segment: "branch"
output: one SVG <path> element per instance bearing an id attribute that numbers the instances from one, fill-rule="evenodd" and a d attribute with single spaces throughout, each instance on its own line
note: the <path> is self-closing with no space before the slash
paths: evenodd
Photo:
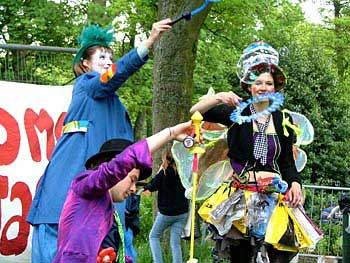
<path id="1" fill-rule="evenodd" d="M 233 44 L 235 44 L 232 40 L 227 37 L 223 35 L 218 33 L 212 29 L 210 28 L 209 27 L 205 22 L 203 25 L 205 29 L 206 29 L 211 33 L 214 35 L 227 41 L 234 46 L 236 46 Z"/>

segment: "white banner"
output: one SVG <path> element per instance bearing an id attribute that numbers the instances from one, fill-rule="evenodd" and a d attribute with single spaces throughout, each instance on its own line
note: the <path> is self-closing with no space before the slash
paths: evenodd
<path id="1" fill-rule="evenodd" d="M 0 262 L 5 263 L 26 263 L 31 262 L 31 227 L 25 220 L 33 198 L 38 181 L 43 173 L 57 141 L 61 134 L 63 120 L 71 98 L 72 86 L 46 86 L 0 81 Z"/>

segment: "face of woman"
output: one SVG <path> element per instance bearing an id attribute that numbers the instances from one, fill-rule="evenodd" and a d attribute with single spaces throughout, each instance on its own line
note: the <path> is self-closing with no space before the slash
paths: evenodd
<path id="1" fill-rule="evenodd" d="M 86 66 L 90 68 L 91 71 L 96 72 L 101 74 L 105 73 L 108 68 L 112 65 L 112 53 L 104 49 L 98 48 L 94 54 L 92 55 L 90 60 L 84 60 Z"/>
<path id="2" fill-rule="evenodd" d="M 266 72 L 261 74 L 258 77 L 250 87 L 251 88 L 249 88 L 252 95 L 252 97 L 265 94 L 274 92 L 275 91 L 274 80 L 271 74 L 271 73 Z"/>

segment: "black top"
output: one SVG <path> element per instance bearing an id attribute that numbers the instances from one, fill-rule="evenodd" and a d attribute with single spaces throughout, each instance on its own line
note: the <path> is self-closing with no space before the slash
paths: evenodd
<path id="1" fill-rule="evenodd" d="M 101 248 L 105 248 L 112 247 L 117 254 L 118 252 L 120 241 L 120 236 L 118 230 L 118 226 L 114 218 L 113 223 L 113 224 L 107 235 L 104 239 L 101 245 Z"/>
<path id="2" fill-rule="evenodd" d="M 231 159 L 237 160 L 244 164 L 248 163 L 252 167 L 256 161 L 253 154 L 254 145 L 253 140 L 253 122 L 245 122 L 240 125 L 231 121 L 230 116 L 235 107 L 229 107 L 225 104 L 221 104 L 211 109 L 203 114 L 203 119 L 209 122 L 220 123 L 228 127 L 229 127 L 227 138 L 229 148 L 228 157 Z M 279 110 L 272 113 L 272 117 L 277 135 L 281 146 L 281 153 L 277 161 L 282 178 L 287 181 L 290 187 L 292 182 L 297 182 L 301 184 L 301 178 L 297 171 L 293 157 L 293 137 L 294 133 L 292 129 L 288 127 L 287 128 L 289 135 L 288 137 L 283 134 L 283 129 L 282 125 L 283 117 L 283 113 Z M 251 114 L 249 108 L 247 108 L 242 113 L 243 117 Z M 288 114 L 286 115 L 292 123 L 292 117 Z"/>
<path id="3" fill-rule="evenodd" d="M 160 213 L 169 216 L 174 216 L 182 214 L 188 212 L 188 200 L 185 196 L 185 189 L 182 184 L 179 176 L 177 172 L 173 168 L 169 167 L 166 170 L 166 176 L 163 169 L 157 174 L 154 177 L 143 189 L 153 192 L 158 190 L 158 208 Z"/>

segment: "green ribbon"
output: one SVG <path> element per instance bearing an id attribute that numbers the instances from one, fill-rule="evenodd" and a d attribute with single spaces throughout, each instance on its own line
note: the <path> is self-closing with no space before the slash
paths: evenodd
<path id="1" fill-rule="evenodd" d="M 120 220 L 118 213 L 115 210 L 114 214 L 115 220 L 118 226 L 118 231 L 120 239 L 120 243 L 118 251 L 118 262 L 121 263 L 125 263 L 125 251 L 124 236 L 123 227 Z"/>
<path id="2" fill-rule="evenodd" d="M 295 125 L 294 125 L 290 122 L 289 117 L 286 117 L 285 114 L 286 111 L 285 110 L 281 111 L 283 112 L 283 119 L 282 123 L 284 134 L 284 136 L 288 137 L 289 135 L 289 131 L 288 133 L 287 127 L 291 128 L 296 134 L 298 136 L 300 136 L 301 132 L 301 129 Z"/>

